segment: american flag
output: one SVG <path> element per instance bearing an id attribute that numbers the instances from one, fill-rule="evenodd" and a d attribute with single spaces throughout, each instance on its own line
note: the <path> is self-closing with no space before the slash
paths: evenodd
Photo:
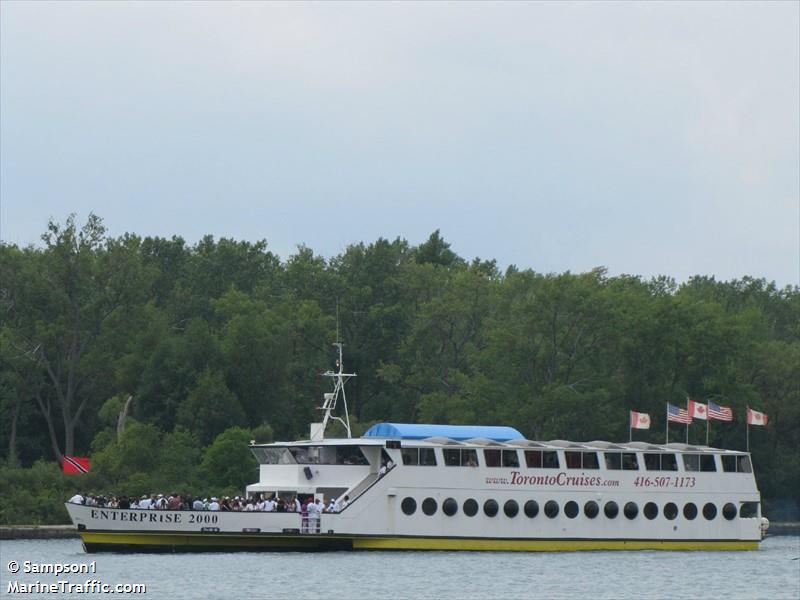
<path id="1" fill-rule="evenodd" d="M 675 406 L 671 404 L 667 404 L 667 420 L 673 422 L 683 423 L 687 424 L 691 423 L 692 419 L 691 418 L 686 410 Z"/>
<path id="2" fill-rule="evenodd" d="M 721 406 L 709 400 L 708 403 L 708 415 L 710 419 L 713 419 L 725 421 L 732 421 L 733 419 L 732 410 L 728 407 Z"/>

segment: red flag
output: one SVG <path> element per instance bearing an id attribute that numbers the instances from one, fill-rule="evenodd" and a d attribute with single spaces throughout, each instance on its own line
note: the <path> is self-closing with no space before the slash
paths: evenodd
<path id="1" fill-rule="evenodd" d="M 62 468 L 64 474 L 82 474 L 90 472 L 90 461 L 88 457 L 65 456 L 63 457 Z"/>
<path id="2" fill-rule="evenodd" d="M 747 425 L 754 425 L 765 426 L 768 421 L 768 415 L 764 413 L 753 410 L 748 407 L 747 412 Z"/>
<path id="3" fill-rule="evenodd" d="M 645 413 L 641 413 L 634 411 L 630 411 L 630 428 L 645 429 L 649 429 L 651 420 L 649 414 Z"/>
<path id="4" fill-rule="evenodd" d="M 697 402 L 689 398 L 688 401 L 687 411 L 690 417 L 703 420 L 708 420 L 708 412 L 707 407 L 705 404 Z"/>

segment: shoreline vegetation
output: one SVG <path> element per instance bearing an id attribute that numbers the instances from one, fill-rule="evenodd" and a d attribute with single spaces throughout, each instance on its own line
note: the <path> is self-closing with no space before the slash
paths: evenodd
<path id="1" fill-rule="evenodd" d="M 734 421 L 710 423 L 710 446 L 745 450 L 747 406 L 770 415 L 768 427 L 750 427 L 750 448 L 766 516 L 774 521 L 800 521 L 800 288 L 751 277 L 728 281 L 698 275 L 681 284 L 668 277 L 609 276 L 603 267 L 584 273 L 542 273 L 513 266 L 501 271 L 493 260 L 459 258 L 437 231 L 418 247 L 400 239 L 355 244 L 328 260 L 304 245 L 284 260 L 270 252 L 266 241 L 250 242 L 207 236 L 192 246 L 179 237 L 108 236 L 100 218 L 91 214 L 85 224 L 49 222 L 38 247 L 0 243 L 0 525 L 68 523 L 63 503 L 75 493 L 139 495 L 157 493 L 234 496 L 259 477 L 248 443 L 305 438 L 326 384 L 318 374 L 334 366 L 336 335 L 345 343 L 346 370 L 358 373 L 347 388 L 354 437 L 379 421 L 509 425 L 530 439 L 627 440 L 629 410 L 650 414 L 653 428 L 634 432 L 634 440 L 664 443 L 666 403 L 684 406 L 687 396 L 732 408 Z M 63 456 L 90 457 L 90 473 L 72 476 L 60 473 Z M 704 422 L 689 426 L 689 443 L 705 444 L 706 428 Z M 670 441 L 686 441 L 685 425 L 669 425 Z"/>

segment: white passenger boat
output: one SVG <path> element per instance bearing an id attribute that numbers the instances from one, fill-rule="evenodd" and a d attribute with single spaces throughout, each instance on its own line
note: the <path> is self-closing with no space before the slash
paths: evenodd
<path id="1" fill-rule="evenodd" d="M 67 508 L 87 551 L 302 550 L 478 550 L 533 551 L 648 549 L 701 550 L 756 550 L 766 528 L 749 453 L 683 444 L 530 441 L 511 427 L 435 425 L 382 423 L 374 426 L 360 438 L 350 438 L 343 384 L 353 375 L 342 373 L 341 345 L 338 372 L 325 373 L 336 381 L 333 393 L 325 394 L 322 422 L 312 424 L 309 440 L 250 445 L 260 464 L 260 481 L 247 487 L 247 496 L 349 498 L 346 507 L 310 519 L 300 512 L 219 512 L 101 508 L 67 503 Z M 324 432 L 330 419 L 340 421 L 347 434 L 341 439 L 326 438 Z M 332 415 L 340 397 L 345 405 L 344 419 Z"/>

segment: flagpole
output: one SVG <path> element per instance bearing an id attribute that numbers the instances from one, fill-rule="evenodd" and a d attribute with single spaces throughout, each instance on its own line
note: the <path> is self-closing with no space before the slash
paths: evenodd
<path id="1" fill-rule="evenodd" d="M 706 432 L 706 446 L 709 446 L 709 423 L 710 419 L 708 417 L 708 413 L 706 413 L 706 425 L 707 423 Z"/>
<path id="2" fill-rule="evenodd" d="M 750 410 L 748 404 L 747 408 L 746 417 L 746 451 L 749 452 L 749 416 Z"/>
<path id="3" fill-rule="evenodd" d="M 667 412 L 666 416 L 665 439 L 665 445 L 669 443 L 669 403 L 666 403 Z"/>

